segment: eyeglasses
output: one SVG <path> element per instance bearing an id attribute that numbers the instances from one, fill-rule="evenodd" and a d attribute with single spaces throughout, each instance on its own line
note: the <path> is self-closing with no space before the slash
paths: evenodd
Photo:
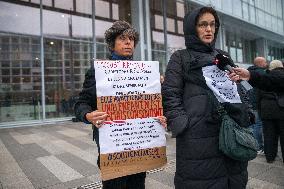
<path id="1" fill-rule="evenodd" d="M 204 21 L 198 24 L 198 26 L 199 28 L 204 29 L 206 29 L 209 25 L 211 29 L 216 29 L 217 27 L 216 23 L 214 22 L 209 23 L 205 21 Z"/>

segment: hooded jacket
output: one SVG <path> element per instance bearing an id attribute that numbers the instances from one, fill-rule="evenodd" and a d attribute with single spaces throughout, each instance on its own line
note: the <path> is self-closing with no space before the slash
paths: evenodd
<path id="1" fill-rule="evenodd" d="M 204 75 L 204 71 L 211 66 L 216 54 L 215 43 L 218 31 L 216 27 L 215 38 L 211 44 L 204 44 L 198 37 L 195 27 L 201 7 L 186 15 L 184 19 L 184 30 L 186 49 L 174 52 L 168 64 L 162 89 L 164 113 L 168 120 L 168 127 L 170 127 L 174 136 L 176 136 L 176 163 L 175 188 L 194 189 L 245 189 L 247 181 L 247 162 L 241 162 L 233 160 L 223 155 L 218 149 L 219 131 L 221 124 L 221 120 L 216 111 L 216 107 L 208 95 L 209 85 Z M 227 102 L 222 104 L 230 116 L 243 127 L 249 126 L 248 115 L 245 110 L 247 108 L 241 103 L 236 103 L 232 104 Z M 215 16 L 216 25 L 219 26 L 219 20 Z M 191 55 L 185 56 L 186 52 Z"/>

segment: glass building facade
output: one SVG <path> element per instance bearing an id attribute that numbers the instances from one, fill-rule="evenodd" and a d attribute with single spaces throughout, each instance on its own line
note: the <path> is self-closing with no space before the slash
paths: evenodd
<path id="1" fill-rule="evenodd" d="M 0 0 L 0 127 L 6 127 L 25 124 L 49 122 L 49 121 L 70 119 L 73 115 L 73 104 L 82 87 L 85 73 L 94 59 L 104 59 L 108 57 L 108 50 L 104 40 L 104 32 L 115 20 L 125 20 L 131 23 L 141 33 L 141 38 L 136 48 L 135 59 L 140 60 L 156 60 L 160 62 L 160 73 L 164 73 L 170 56 L 174 51 L 185 47 L 183 35 L 183 18 L 185 14 L 202 5 L 209 5 L 214 7 L 219 13 L 221 24 L 219 35 L 217 41 L 217 47 L 229 52 L 235 62 L 244 66 L 250 65 L 256 56 L 265 56 L 268 60 L 279 59 L 284 59 L 284 11 L 284 0 L 139 0 Z"/>

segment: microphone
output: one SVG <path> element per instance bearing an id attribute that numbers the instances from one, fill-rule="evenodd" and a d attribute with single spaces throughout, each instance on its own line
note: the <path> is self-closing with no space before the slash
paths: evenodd
<path id="1" fill-rule="evenodd" d="M 230 73 L 233 72 L 233 68 L 231 67 L 236 67 L 236 66 L 231 60 L 228 56 L 221 54 L 217 54 L 215 58 L 215 61 L 214 62 L 220 70 L 225 71 L 229 71 Z"/>
<path id="2" fill-rule="evenodd" d="M 236 66 L 231 59 L 227 56 L 223 54 L 217 54 L 213 63 L 216 65 L 217 65 L 218 68 L 223 71 L 229 71 L 231 74 L 233 71 L 233 67 L 237 67 Z M 252 89 L 253 88 L 247 81 L 241 80 L 240 79 L 240 83 L 246 91 L 248 91 Z"/>

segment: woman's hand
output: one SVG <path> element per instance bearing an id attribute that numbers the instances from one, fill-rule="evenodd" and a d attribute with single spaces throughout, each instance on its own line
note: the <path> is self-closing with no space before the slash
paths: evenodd
<path id="1" fill-rule="evenodd" d="M 154 118 L 159 121 L 164 128 L 167 128 L 167 120 L 165 116 L 158 116 Z"/>
<path id="2" fill-rule="evenodd" d="M 106 112 L 101 112 L 97 110 L 89 113 L 88 113 L 85 115 L 86 119 L 98 128 L 100 128 L 106 119 L 107 119 L 108 115 Z"/>

